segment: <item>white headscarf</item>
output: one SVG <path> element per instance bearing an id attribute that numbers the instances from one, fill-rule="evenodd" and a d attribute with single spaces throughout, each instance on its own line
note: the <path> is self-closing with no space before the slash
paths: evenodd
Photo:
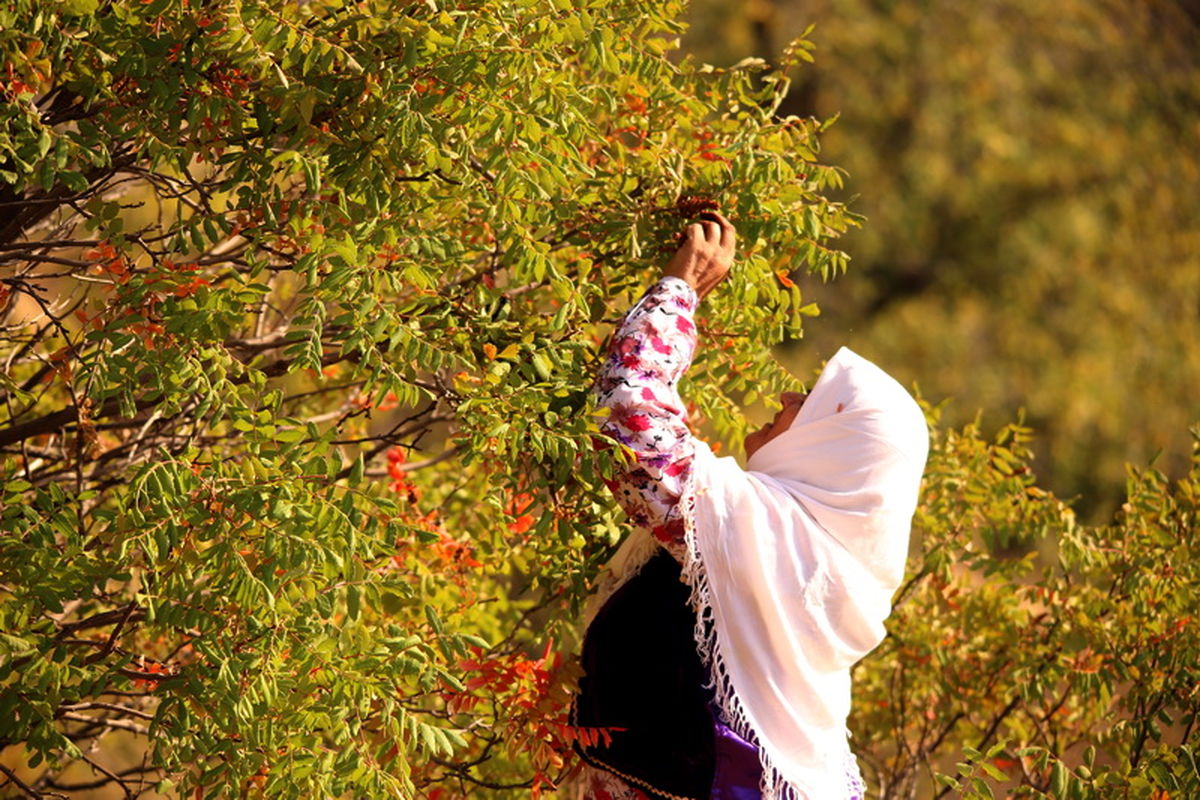
<path id="1" fill-rule="evenodd" d="M 764 799 L 836 800 L 847 797 L 846 762 L 851 759 L 846 722 L 850 709 L 850 667 L 881 643 L 892 597 L 903 577 L 911 520 L 928 451 L 928 430 L 919 406 L 897 382 L 872 363 L 843 347 L 828 363 L 790 427 L 756 451 L 743 470 L 732 457 L 718 458 L 698 440 L 690 479 L 682 497 L 687 549 L 682 577 L 691 588 L 698 651 L 711 672 L 718 704 L 729 727 L 761 748 Z M 624 543 L 610 564 L 605 596 L 634 574 L 655 549 L 653 538 L 643 532 Z"/>

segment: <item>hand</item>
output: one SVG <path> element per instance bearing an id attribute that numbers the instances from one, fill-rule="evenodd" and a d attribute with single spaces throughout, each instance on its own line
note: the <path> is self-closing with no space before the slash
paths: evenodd
<path id="1" fill-rule="evenodd" d="M 736 232 L 733 225 L 720 212 L 708 211 L 701 215 L 702 222 L 693 223 L 685 229 L 683 243 L 671 258 L 663 274 L 684 279 L 702 298 L 727 275 L 732 264 L 736 245 Z"/>

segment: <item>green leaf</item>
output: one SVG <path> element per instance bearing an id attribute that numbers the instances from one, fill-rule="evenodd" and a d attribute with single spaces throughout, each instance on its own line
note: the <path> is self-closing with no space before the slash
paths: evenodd
<path id="1" fill-rule="evenodd" d="M 99 0 L 59 0 L 64 12 L 71 15 L 79 16 L 90 15 L 94 14 L 97 9 L 99 4 Z"/>

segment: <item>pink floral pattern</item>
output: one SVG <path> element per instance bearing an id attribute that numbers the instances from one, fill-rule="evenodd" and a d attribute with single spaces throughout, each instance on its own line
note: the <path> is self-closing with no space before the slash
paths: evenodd
<path id="1" fill-rule="evenodd" d="M 696 329 L 693 316 L 700 298 L 684 280 L 666 276 L 648 289 L 616 331 L 596 384 L 597 404 L 611 410 L 600 429 L 633 451 L 636 463 L 607 485 L 634 524 L 648 529 L 677 558 L 682 558 L 683 524 L 678 502 L 691 468 L 695 444 L 687 424 L 687 411 L 677 391 L 677 383 L 690 365 L 696 348 Z"/>

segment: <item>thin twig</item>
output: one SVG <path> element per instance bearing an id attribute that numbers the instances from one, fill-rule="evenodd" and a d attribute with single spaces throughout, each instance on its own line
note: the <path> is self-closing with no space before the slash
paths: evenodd
<path id="1" fill-rule="evenodd" d="M 2 773 L 7 777 L 9 781 L 23 791 L 29 797 L 34 798 L 53 797 L 69 800 L 65 795 L 51 792 L 45 793 L 38 792 L 24 782 L 11 770 L 2 763 L 0 763 L 0 773 Z"/>
<path id="2" fill-rule="evenodd" d="M 132 721 L 123 719 L 111 719 L 99 717 L 90 717 L 85 715 L 68 712 L 62 714 L 60 718 L 70 721 L 82 723 L 92 726 L 100 726 L 129 731 L 141 735 L 149 735 L 149 729 Z M 164 676 L 152 675 L 149 677 L 156 678 Z"/>

